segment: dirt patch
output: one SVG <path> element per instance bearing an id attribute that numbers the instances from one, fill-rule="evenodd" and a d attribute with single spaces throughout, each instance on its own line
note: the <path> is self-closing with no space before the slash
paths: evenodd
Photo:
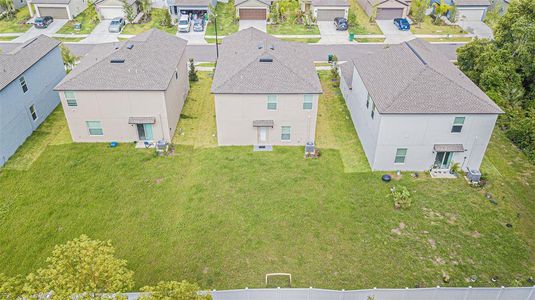
<path id="1" fill-rule="evenodd" d="M 432 249 L 436 249 L 436 244 L 435 240 L 431 239 L 428 239 L 428 243 L 429 243 Z"/>
<path id="2" fill-rule="evenodd" d="M 405 223 L 401 222 L 398 227 L 391 230 L 392 235 L 393 234 L 400 235 L 402 234 L 402 230 L 406 227 Z"/>
<path id="3" fill-rule="evenodd" d="M 163 180 L 163 178 L 159 178 L 155 180 L 156 185 L 157 184 L 160 184 Z"/>
<path id="4" fill-rule="evenodd" d="M 477 231 L 473 231 L 475 232 L 471 233 L 471 236 L 475 238 L 479 238 L 481 235 L 482 234 Z"/>

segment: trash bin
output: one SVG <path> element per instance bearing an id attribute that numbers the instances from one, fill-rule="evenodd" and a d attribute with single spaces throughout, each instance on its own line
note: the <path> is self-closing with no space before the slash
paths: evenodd
<path id="1" fill-rule="evenodd" d="M 353 33 L 349 33 L 349 41 L 352 42 L 354 41 L 355 34 Z"/>
<path id="2" fill-rule="evenodd" d="M 74 29 L 77 30 L 81 30 L 82 26 L 82 24 L 80 23 L 75 23 L 74 25 Z"/>
<path id="3" fill-rule="evenodd" d="M 328 54 L 328 62 L 332 62 L 333 60 L 333 54 Z"/>

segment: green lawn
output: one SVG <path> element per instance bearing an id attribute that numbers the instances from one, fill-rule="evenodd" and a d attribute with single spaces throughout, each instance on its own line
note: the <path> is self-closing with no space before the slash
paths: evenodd
<path id="1" fill-rule="evenodd" d="M 80 37 L 56 37 L 54 38 L 62 42 L 78 42 L 86 38 Z"/>
<path id="2" fill-rule="evenodd" d="M 15 39 L 16 38 L 18 37 L 16 36 L 0 36 L 0 41 L 11 41 Z"/>
<path id="3" fill-rule="evenodd" d="M 427 16 L 424 21 L 420 24 L 415 24 L 411 25 L 411 32 L 415 34 L 445 34 L 443 35 L 450 34 L 465 34 L 461 27 L 454 25 L 437 25 L 433 24 L 431 17 Z"/>
<path id="4" fill-rule="evenodd" d="M 442 275 L 444 271 L 452 277 L 449 286 L 476 286 L 527 285 L 526 278 L 535 272 L 535 203 L 533 193 L 535 182 L 535 167 L 497 130 L 490 145 L 482 169 L 490 182 L 486 189 L 499 201 L 497 206 L 488 202 L 482 189 L 469 188 L 463 179 L 451 180 L 430 179 L 425 173 L 416 180 L 407 174 L 387 185 L 380 181 L 381 173 L 369 172 L 350 118 L 338 91 L 332 87 L 326 74 L 321 75 L 324 94 L 320 102 L 317 130 L 317 141 L 323 155 L 318 159 L 304 160 L 302 147 L 275 147 L 274 152 L 253 152 L 251 147 L 215 147 L 213 100 L 208 91 L 211 76 L 200 72 L 201 81 L 193 84 L 179 126 L 184 134 L 175 136 L 176 150 L 172 157 L 156 157 L 151 150 L 136 149 L 129 143 L 112 149 L 106 144 L 70 143 L 61 110 L 57 110 L 0 173 L 0 261 L 1 271 L 11 275 L 29 272 L 42 265 L 55 245 L 85 234 L 98 239 L 111 239 L 119 257 L 127 259 L 139 286 L 160 281 L 185 279 L 197 282 L 204 288 L 227 288 L 262 287 L 265 274 L 273 272 L 291 272 L 294 287 L 351 288 L 425 286 L 444 286 Z M 414 196 L 411 210 L 395 211 L 391 198 L 386 197 L 391 185 L 406 185 Z M 465 280 L 473 274 L 479 279 L 471 284 Z M 490 280 L 491 276 L 499 276 L 497 284 Z M 505 223 L 513 223 L 513 228 L 506 228 Z"/>
<path id="5" fill-rule="evenodd" d="M 285 23 L 274 25 L 267 25 L 267 33 L 274 35 L 319 35 L 320 33 L 318 26 L 315 25 L 310 27 L 301 24 Z"/>
<path id="6" fill-rule="evenodd" d="M 456 37 L 452 38 L 422 38 L 425 40 L 431 42 L 468 42 L 472 41 L 473 38 L 469 37 Z"/>
<path id="7" fill-rule="evenodd" d="M 350 6 L 350 11 L 355 13 L 357 22 L 358 22 L 358 26 L 354 26 L 348 30 L 351 32 L 362 35 L 363 34 L 382 34 L 382 32 L 379 28 L 375 22 L 370 22 L 370 18 L 363 9 L 357 1 L 358 0 L 349 0 Z"/>
<path id="8" fill-rule="evenodd" d="M 320 38 L 281 38 L 282 40 L 287 41 L 293 42 L 308 43 L 318 43 L 320 40 Z"/>
<path id="9" fill-rule="evenodd" d="M 159 25 L 162 15 L 166 13 L 166 9 L 153 8 L 151 12 L 152 15 L 150 20 L 148 22 L 141 24 L 127 24 L 124 28 L 121 34 L 130 35 L 136 35 L 144 32 L 154 28 L 164 31 L 170 34 L 176 34 L 177 30 L 177 26 L 166 27 Z"/>
<path id="10" fill-rule="evenodd" d="M 88 11 L 93 8 L 89 7 L 78 15 L 72 20 L 69 21 L 56 33 L 61 34 L 87 34 L 91 33 L 98 23 L 91 20 L 88 16 Z M 81 22 L 81 30 L 75 30 L 74 25 Z"/>
<path id="11" fill-rule="evenodd" d="M 383 43 L 385 40 L 385 38 L 356 38 L 355 41 L 359 43 Z"/>
<path id="12" fill-rule="evenodd" d="M 238 31 L 239 27 L 239 23 L 236 19 L 236 13 L 234 5 L 234 1 L 230 0 L 228 3 L 218 2 L 215 9 L 215 13 L 217 14 L 217 23 L 218 35 L 224 36 L 229 35 Z M 215 27 L 212 19 L 211 18 L 207 24 L 206 32 L 205 35 L 211 36 L 215 36 Z"/>
<path id="13" fill-rule="evenodd" d="M 27 7 L 23 7 L 17 11 L 15 17 L 9 20 L 5 19 L 0 20 L 0 33 L 13 33 L 24 32 L 28 30 L 32 25 L 24 23 L 30 18 L 29 11 Z"/>

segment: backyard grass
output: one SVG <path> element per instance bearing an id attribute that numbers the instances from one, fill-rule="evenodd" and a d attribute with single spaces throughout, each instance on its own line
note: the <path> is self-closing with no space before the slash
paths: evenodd
<path id="1" fill-rule="evenodd" d="M 320 40 L 320 38 L 281 38 L 282 40 L 287 41 L 293 42 L 308 43 L 318 43 Z"/>
<path id="2" fill-rule="evenodd" d="M 356 38 L 355 41 L 359 43 L 383 43 L 385 40 L 385 38 Z"/>
<path id="3" fill-rule="evenodd" d="M 314 25 L 309 27 L 301 24 L 295 24 L 287 22 L 287 23 L 278 24 L 274 25 L 273 24 L 267 25 L 267 33 L 274 35 L 319 35 L 320 33 L 318 26 Z"/>
<path id="4" fill-rule="evenodd" d="M 154 28 L 164 31 L 170 34 L 176 34 L 177 30 L 177 26 L 165 27 L 159 24 L 162 17 L 162 15 L 166 13 L 166 9 L 164 7 L 163 9 L 157 8 L 153 8 L 151 12 L 151 18 L 148 22 L 140 24 L 127 24 L 124 28 L 121 34 L 128 35 L 136 35 L 144 32 Z"/>
<path id="5" fill-rule="evenodd" d="M 428 15 L 421 24 L 412 24 L 410 31 L 415 34 L 445 34 L 443 35 L 452 34 L 465 34 L 461 27 L 454 25 L 437 25 L 433 24 L 432 18 Z"/>
<path id="6" fill-rule="evenodd" d="M 0 20 L 0 33 L 13 33 L 24 32 L 28 30 L 32 25 L 24 23 L 30 19 L 29 11 L 26 6 L 17 11 L 15 17 L 11 19 L 4 19 Z"/>
<path id="7" fill-rule="evenodd" d="M 91 20 L 88 15 L 88 10 L 92 9 L 91 7 L 87 7 L 83 12 L 78 15 L 72 20 L 69 21 L 56 33 L 61 34 L 87 34 L 91 33 L 98 23 Z M 74 25 L 81 22 L 81 30 L 75 30 Z"/>
<path id="8" fill-rule="evenodd" d="M 234 1 L 230 0 L 228 3 L 218 2 L 215 9 L 215 13 L 217 14 L 217 19 L 218 35 L 224 36 L 229 35 L 238 31 L 239 27 L 239 23 L 236 19 L 236 13 L 234 5 Z M 210 36 L 215 36 L 215 27 L 212 19 L 211 18 L 207 24 L 206 31 L 205 35 Z"/>
<path id="9" fill-rule="evenodd" d="M 350 7 L 350 11 L 355 13 L 358 26 L 352 26 L 349 31 L 356 34 L 383 34 L 375 22 L 370 22 L 370 18 L 363 9 L 357 2 L 357 0 L 349 0 Z"/>
<path id="10" fill-rule="evenodd" d="M 107 144 L 70 143 L 65 136 L 66 125 L 59 108 L 43 127 L 55 130 L 42 130 L 40 155 L 24 155 L 24 150 L 18 151 L 13 160 L 25 165 L 25 157 L 36 157 L 30 167 L 0 169 L 0 271 L 10 275 L 25 274 L 43 265 L 55 245 L 85 234 L 97 239 L 112 240 L 117 256 L 128 260 L 138 286 L 165 280 L 187 280 L 197 282 L 204 289 L 263 287 L 265 273 L 291 272 L 294 287 L 353 288 L 423 286 L 491 286 L 528 285 L 527 278 L 535 273 L 535 204 L 533 190 L 535 183 L 535 168 L 497 129 L 490 144 L 482 169 L 489 182 L 485 190 L 469 187 L 463 179 L 445 180 L 431 179 L 423 173 L 417 180 L 406 173 L 389 184 L 380 181 L 381 172 L 347 172 L 347 161 L 365 162 L 355 132 L 338 90 L 331 87 L 327 73 L 320 73 L 325 94 L 320 99 L 317 140 L 322 156 L 318 159 L 304 160 L 302 147 L 275 147 L 274 152 L 252 152 L 252 147 L 213 147 L 213 100 L 206 89 L 210 84 L 210 74 L 200 72 L 201 81 L 193 84 L 179 124 L 186 134 L 175 137 L 176 149 L 174 156 L 156 157 L 152 151 L 123 144 L 111 149 Z M 409 210 L 395 211 L 391 198 L 386 197 L 392 185 L 406 185 L 413 195 L 413 204 Z M 485 197 L 486 191 L 499 202 L 494 206 Z M 451 277 L 449 285 L 441 281 L 444 271 Z M 466 282 L 471 275 L 477 275 L 477 282 Z M 493 276 L 499 277 L 497 282 L 490 281 Z M 349 151 L 358 153 L 351 158 Z"/>

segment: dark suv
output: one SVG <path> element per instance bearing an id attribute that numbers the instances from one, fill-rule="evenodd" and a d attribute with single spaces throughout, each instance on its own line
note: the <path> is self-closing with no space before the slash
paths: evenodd
<path id="1" fill-rule="evenodd" d="M 337 30 L 342 31 L 344 31 L 348 29 L 348 23 L 346 18 L 341 17 L 337 17 L 334 19 L 334 23 L 335 25 Z"/>
<path id="2" fill-rule="evenodd" d="M 45 17 L 41 17 L 35 18 L 34 24 L 35 28 L 47 28 L 53 21 L 53 17 L 49 16 L 43 16 Z"/>

